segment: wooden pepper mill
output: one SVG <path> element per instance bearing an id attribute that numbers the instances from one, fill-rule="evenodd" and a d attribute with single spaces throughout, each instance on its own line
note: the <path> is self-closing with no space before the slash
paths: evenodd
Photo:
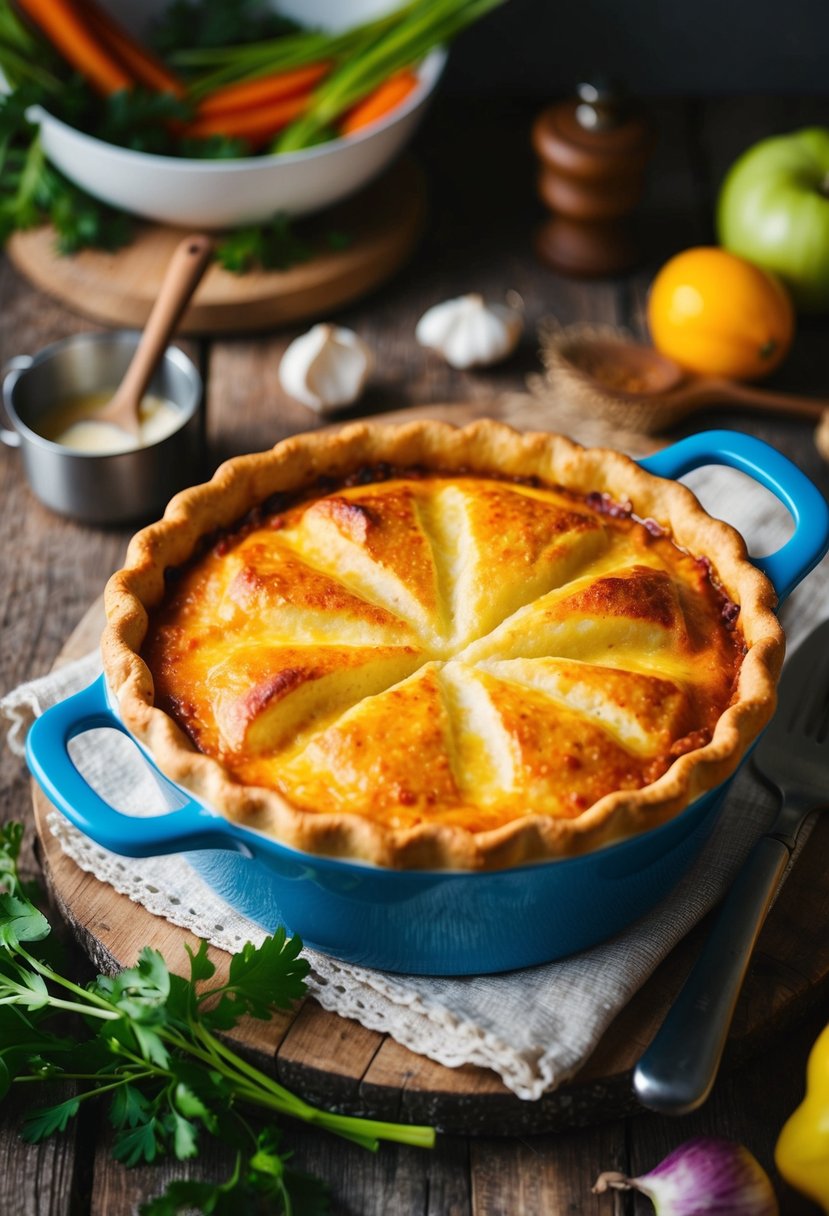
<path id="1" fill-rule="evenodd" d="M 653 138 L 649 124 L 616 86 L 599 81 L 579 84 L 576 98 L 547 107 L 535 121 L 532 133 L 533 147 L 541 162 L 538 188 L 541 199 L 552 213 L 536 234 L 536 250 L 542 261 L 559 272 L 579 277 L 596 277 L 620 273 L 636 264 L 638 252 L 630 218 L 643 190 L 645 169 L 652 150 Z"/>

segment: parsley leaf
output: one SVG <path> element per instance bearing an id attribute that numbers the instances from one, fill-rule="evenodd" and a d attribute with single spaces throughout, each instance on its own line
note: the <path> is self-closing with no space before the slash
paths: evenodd
<path id="1" fill-rule="evenodd" d="M 113 1141 L 112 1153 L 114 1157 L 128 1167 L 133 1167 L 142 1162 L 152 1163 L 160 1151 L 157 1135 L 159 1128 L 158 1120 L 151 1119 L 130 1129 L 123 1129 L 116 1134 Z"/>
<path id="2" fill-rule="evenodd" d="M 99 248 L 112 253 L 130 242 L 134 231 L 134 222 L 130 216 L 91 197 L 77 187 L 51 166 L 45 166 L 39 200 L 46 215 L 56 231 L 58 252 L 65 255 L 90 247 Z"/>
<path id="3" fill-rule="evenodd" d="M 0 988 L 4 994 L 2 999 L 7 1003 L 26 1008 L 33 1011 L 43 1008 L 50 1003 L 49 992 L 43 979 L 38 973 L 29 971 L 19 966 L 14 966 L 11 974 L 4 974 Z"/>
<path id="4" fill-rule="evenodd" d="M 131 1017 L 139 1019 L 149 1011 L 154 1012 L 164 1005 L 170 993 L 170 975 L 163 957 L 158 951 L 145 947 L 141 951 L 136 967 L 122 970 L 108 985 L 110 998 L 117 1007 L 123 1009 Z"/>
<path id="5" fill-rule="evenodd" d="M 141 1091 L 133 1084 L 124 1084 L 114 1091 L 109 1113 L 110 1122 L 114 1128 L 119 1129 L 126 1127 L 133 1128 L 145 1123 L 151 1118 L 152 1106 Z"/>
<path id="6" fill-rule="evenodd" d="M 57 1132 L 65 1131 L 70 1120 L 77 1115 L 80 1105 L 79 1098 L 73 1097 L 55 1105 L 41 1108 L 31 1112 L 25 1117 L 20 1136 L 28 1143 L 37 1143 Z"/>
<path id="7" fill-rule="evenodd" d="M 192 1122 L 181 1115 L 175 1110 L 171 1110 L 164 1120 L 165 1130 L 172 1136 L 173 1150 L 177 1160 L 184 1160 L 197 1155 L 197 1128 Z"/>
<path id="8" fill-rule="evenodd" d="M 0 96 L 0 243 L 14 231 L 27 229 L 48 219 L 56 229 L 58 250 L 62 253 L 71 253 L 88 246 L 96 246 L 112 251 L 131 240 L 133 225 L 129 216 L 90 197 L 46 162 L 36 127 L 25 118 L 28 107 L 42 97 L 32 86 L 23 86 L 11 94 Z"/>
<path id="9" fill-rule="evenodd" d="M 140 1216 L 173 1216 L 196 1209 L 207 1216 L 238 1216 L 240 1210 L 247 1214 L 266 1213 L 270 1216 L 329 1216 L 329 1188 L 320 1181 L 292 1169 L 278 1150 L 278 1137 L 266 1132 L 259 1136 L 255 1153 L 245 1162 L 240 1153 L 231 1176 L 221 1183 L 192 1180 L 184 1180 L 171 1182 L 163 1193 L 140 1207 Z"/>
<path id="10" fill-rule="evenodd" d="M 272 11 L 262 0 L 173 0 L 156 23 L 152 35 L 153 45 L 163 54 L 194 47 L 223 47 L 277 37 L 300 29 L 297 23 Z"/>
<path id="11" fill-rule="evenodd" d="M 265 939 L 259 948 L 247 942 L 239 952 L 231 957 L 227 984 L 215 991 L 221 994 L 219 1002 L 212 1008 L 205 1009 L 201 1015 L 206 1025 L 218 1029 L 229 1029 L 245 1014 L 264 1020 L 270 1020 L 274 1008 L 290 1008 L 306 991 L 305 978 L 310 968 L 307 961 L 299 956 L 303 944 L 298 937 L 288 938 L 285 929 L 280 926 L 272 936 Z"/>
<path id="12" fill-rule="evenodd" d="M 185 949 L 190 961 L 190 979 L 192 984 L 212 978 L 215 974 L 216 969 L 208 954 L 207 942 L 203 938 L 199 943 L 198 949 L 194 952 L 189 944 L 185 944 Z"/>
<path id="13" fill-rule="evenodd" d="M 167 1023 L 166 1003 L 170 993 L 170 975 L 162 956 L 156 951 L 145 947 L 141 952 L 137 966 L 122 971 L 113 979 L 99 977 L 93 990 L 106 998 L 113 1008 L 122 1014 L 144 1059 L 166 1070 L 170 1055 L 158 1030 Z"/>
<path id="14" fill-rule="evenodd" d="M 215 1131 L 217 1124 L 216 1118 L 201 1099 L 184 1082 L 179 1082 L 174 1091 L 173 1100 L 178 1111 L 184 1116 L 191 1119 L 199 1118 L 208 1130 Z"/>
<path id="15" fill-rule="evenodd" d="M 87 124 L 94 127 L 93 133 L 102 140 L 137 151 L 164 154 L 175 150 L 175 137 L 171 124 L 186 121 L 191 114 L 191 106 L 170 93 L 160 93 L 135 88 L 116 92 L 108 96 L 102 109 L 98 103 Z"/>
<path id="16" fill-rule="evenodd" d="M 279 214 L 266 223 L 240 228 L 227 235 L 217 246 L 216 257 L 221 266 L 232 273 L 242 274 L 254 269 L 273 270 L 286 270 L 295 265 L 309 261 L 322 250 L 341 251 L 350 247 L 353 238 L 348 233 L 338 230 L 319 231 L 319 224 L 298 229 L 285 214 Z"/>
<path id="17" fill-rule="evenodd" d="M 0 826 L 0 889 L 10 894 L 20 893 L 20 883 L 17 873 L 17 868 L 23 835 L 23 824 L 15 822 L 11 822 Z"/>
<path id="18" fill-rule="evenodd" d="M 311 259 L 314 251 L 311 245 L 297 235 L 286 216 L 280 214 L 267 223 L 237 229 L 218 244 L 216 251 L 217 260 L 225 269 L 235 273 L 243 273 L 253 268 L 282 270 Z"/>
<path id="19" fill-rule="evenodd" d="M 23 942 L 40 941 L 50 933 L 50 926 L 43 914 L 28 901 L 11 894 L 0 893 L 0 946 L 11 949 Z"/>
<path id="20" fill-rule="evenodd" d="M 195 1209 L 207 1216 L 237 1216 L 241 1209 L 235 1181 L 231 1187 L 219 1184 L 194 1180 L 178 1180 L 170 1183 L 163 1194 L 142 1205 L 140 1209 L 140 1216 L 177 1216 L 182 1212 L 189 1212 Z"/>

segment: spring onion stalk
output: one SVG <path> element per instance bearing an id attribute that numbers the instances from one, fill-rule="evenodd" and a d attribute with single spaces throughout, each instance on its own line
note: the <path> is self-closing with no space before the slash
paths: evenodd
<path id="1" fill-rule="evenodd" d="M 377 36 L 362 52 L 353 55 L 324 80 L 313 95 L 308 112 L 284 131 L 274 145 L 275 152 L 295 151 L 314 143 L 331 124 L 390 75 L 419 61 L 428 51 L 452 38 L 483 15 L 501 4 L 504 0 L 420 0 L 408 7 L 399 23 Z"/>
<path id="2" fill-rule="evenodd" d="M 379 34 L 398 22 L 408 7 L 336 34 L 320 31 L 305 31 L 266 41 L 223 48 L 200 48 L 178 52 L 170 57 L 171 63 L 182 68 L 210 68 L 214 69 L 193 81 L 190 87 L 190 95 L 196 99 L 223 85 L 254 79 L 261 76 L 292 69 L 325 59 L 338 60 L 352 54 Z"/>
<path id="3" fill-rule="evenodd" d="M 62 85 L 59 79 L 43 62 L 43 49 L 10 6 L 7 0 L 0 0 L 0 70 L 11 89 L 26 83 L 34 83 L 48 91 L 58 91 Z"/>
<path id="4" fill-rule="evenodd" d="M 779 1207 L 769 1178 L 754 1156 L 743 1146 L 724 1139 L 702 1137 L 683 1143 L 649 1173 L 637 1178 L 629 1178 L 624 1174 L 612 1172 L 600 1175 L 592 1191 L 599 1195 L 612 1190 L 637 1191 L 647 1196 L 653 1203 L 656 1216 L 779 1216 Z"/>

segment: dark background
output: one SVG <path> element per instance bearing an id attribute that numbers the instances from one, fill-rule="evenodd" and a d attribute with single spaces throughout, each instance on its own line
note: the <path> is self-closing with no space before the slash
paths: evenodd
<path id="1" fill-rule="evenodd" d="M 634 93 L 653 95 L 804 94 L 829 92 L 829 0 L 510 0 L 462 35 L 452 52 L 445 88 L 477 94 L 497 92 L 509 96 L 553 97 L 570 93 L 577 80 L 597 69 L 622 79 Z M 308 24 L 349 26 L 393 7 L 399 0 L 259 0 Z M 170 0 L 101 0 L 122 21 L 139 33 Z"/>
<path id="2" fill-rule="evenodd" d="M 642 0 L 510 0 L 461 37 L 452 53 L 446 83 L 453 91 L 519 94 L 546 97 L 569 93 L 579 78 L 598 69 L 623 79 L 632 91 L 646 95 L 733 94 L 739 93 L 796 94 L 829 92 L 829 0 Z"/>

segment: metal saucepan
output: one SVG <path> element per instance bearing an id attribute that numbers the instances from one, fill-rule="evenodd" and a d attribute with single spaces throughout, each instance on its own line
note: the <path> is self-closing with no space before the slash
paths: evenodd
<path id="1" fill-rule="evenodd" d="M 12 358 L 6 366 L 2 384 L 2 401 L 10 428 L 0 427 L 0 441 L 20 450 L 26 475 L 33 493 L 50 509 L 87 524 L 121 524 L 160 514 L 171 495 L 198 478 L 203 446 L 202 381 L 192 361 L 179 348 L 168 346 L 147 390 L 171 403 L 180 414 L 180 426 L 159 442 L 115 454 L 83 453 L 44 438 L 37 429 L 48 412 L 65 400 L 117 386 L 121 381 L 141 337 L 137 331 L 118 331 L 110 333 L 80 333 L 46 347 L 35 355 Z"/>

